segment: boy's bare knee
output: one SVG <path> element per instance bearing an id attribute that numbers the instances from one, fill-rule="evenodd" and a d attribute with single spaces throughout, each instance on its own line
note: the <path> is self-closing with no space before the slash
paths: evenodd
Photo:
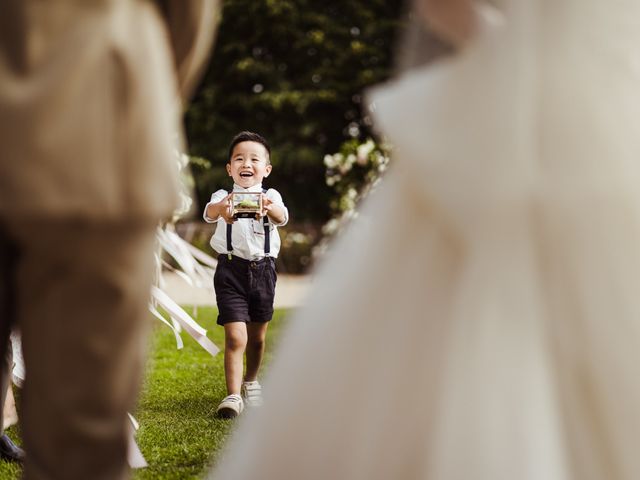
<path id="1" fill-rule="evenodd" d="M 250 348 L 254 350 L 260 350 L 264 349 L 265 343 L 265 339 L 263 338 L 250 338 L 247 343 L 247 348 Z"/>
<path id="2" fill-rule="evenodd" d="M 244 350 L 247 345 L 247 333 L 241 329 L 230 329 L 225 332 L 225 347 L 230 350 L 237 350 L 241 349 Z"/>
<path id="3" fill-rule="evenodd" d="M 234 337 L 227 337 L 225 340 L 225 347 L 229 350 L 244 350 L 247 344 L 246 339 Z"/>

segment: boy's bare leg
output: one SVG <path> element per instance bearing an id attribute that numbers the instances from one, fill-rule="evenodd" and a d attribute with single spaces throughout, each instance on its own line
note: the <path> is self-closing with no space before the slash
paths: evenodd
<path id="1" fill-rule="evenodd" d="M 244 380 L 249 382 L 257 380 L 257 375 L 261 364 L 264 352 L 266 334 L 268 326 L 268 322 L 262 323 L 248 323 L 247 328 L 248 338 L 246 348 L 247 365 Z"/>
<path id="2" fill-rule="evenodd" d="M 247 345 L 247 325 L 243 322 L 232 322 L 224 325 L 225 333 L 225 340 L 224 363 L 226 384 L 228 394 L 240 394 L 243 371 L 243 360 L 245 349 Z"/>

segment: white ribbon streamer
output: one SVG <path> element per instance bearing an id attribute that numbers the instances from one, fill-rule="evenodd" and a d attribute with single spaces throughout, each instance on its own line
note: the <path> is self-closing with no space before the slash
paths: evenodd
<path id="1" fill-rule="evenodd" d="M 149 305 L 149 309 L 152 314 L 162 322 L 166 324 L 173 332 L 176 339 L 176 346 L 178 350 L 182 349 L 184 346 L 183 341 L 179 333 L 181 332 L 176 328 L 161 315 L 153 305 Z"/>
<path id="2" fill-rule="evenodd" d="M 179 323 L 187 332 L 198 343 L 214 357 L 220 350 L 206 335 L 206 330 L 201 326 L 163 291 L 153 285 L 151 289 L 152 298 L 168 312 L 172 319 Z"/>
<path id="3" fill-rule="evenodd" d="M 129 412 L 128 416 L 131 423 L 129 430 L 129 439 L 127 451 L 127 460 L 130 467 L 135 469 L 148 467 L 148 464 L 135 440 L 135 433 L 139 428 L 139 424 Z"/>

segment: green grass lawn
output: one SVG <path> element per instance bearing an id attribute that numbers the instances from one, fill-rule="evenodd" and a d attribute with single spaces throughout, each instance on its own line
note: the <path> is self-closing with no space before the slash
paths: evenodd
<path id="1" fill-rule="evenodd" d="M 218 419 L 214 415 L 218 402 L 226 395 L 222 352 L 213 358 L 185 333 L 181 334 L 185 344 L 183 350 L 177 350 L 173 334 L 170 329 L 156 321 L 152 337 L 146 376 L 138 408 L 134 415 L 140 424 L 136 439 L 149 465 L 146 469 L 135 470 L 132 478 L 136 480 L 177 479 L 198 479 L 203 477 L 214 461 L 233 425 L 233 421 Z M 223 329 L 215 324 L 217 309 L 200 307 L 197 311 L 197 321 L 208 330 L 208 336 L 219 347 L 223 346 Z M 286 311 L 277 309 L 267 335 L 267 350 L 265 356 L 265 364 L 269 363 L 278 333 L 284 322 Z M 14 465 L 0 461 L 0 479 L 19 479 L 20 469 Z M 19 438 L 16 428 L 12 427 L 8 432 L 13 439 Z"/>

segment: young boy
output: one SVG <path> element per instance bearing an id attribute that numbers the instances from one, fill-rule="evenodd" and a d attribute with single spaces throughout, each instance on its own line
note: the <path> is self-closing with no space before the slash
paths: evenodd
<path id="1" fill-rule="evenodd" d="M 266 140 L 258 134 L 244 131 L 235 136 L 230 144 L 227 171 L 234 183 L 232 192 L 256 192 L 262 196 L 262 211 L 257 219 L 247 218 L 233 219 L 231 207 L 231 194 L 225 190 L 219 190 L 213 194 L 204 211 L 204 220 L 210 223 L 219 222 L 210 243 L 218 255 L 218 265 L 213 279 L 219 312 L 217 323 L 225 328 L 224 366 L 228 396 L 223 399 L 217 409 L 217 414 L 225 418 L 232 418 L 241 413 L 245 405 L 258 406 L 262 404 L 261 387 L 257 380 L 258 371 L 262 360 L 268 323 L 272 317 L 276 278 L 275 263 L 280 247 L 280 239 L 276 227 L 285 225 L 288 220 L 288 212 L 279 193 L 275 189 L 262 190 L 262 180 L 271 174 L 270 148 Z M 243 357 L 246 350 L 246 371 L 243 379 Z"/>

